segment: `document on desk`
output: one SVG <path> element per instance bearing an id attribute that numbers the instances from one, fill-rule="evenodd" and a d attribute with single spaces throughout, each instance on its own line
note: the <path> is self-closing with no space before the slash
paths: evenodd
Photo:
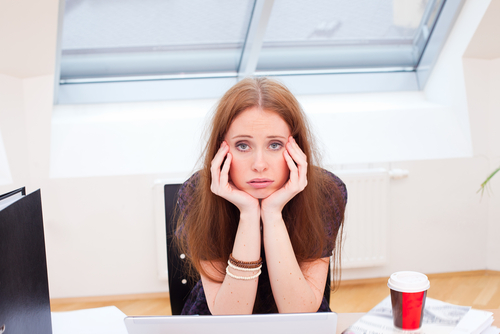
<path id="1" fill-rule="evenodd" d="M 126 316 L 124 313 L 114 306 L 113 306 L 64 312 L 52 312 L 52 328 L 53 334 L 128 334 L 123 320 Z"/>
<path id="2" fill-rule="evenodd" d="M 469 307 L 454 305 L 430 298 L 426 298 L 425 310 L 421 329 L 411 332 L 417 334 L 478 334 L 482 333 L 490 327 L 493 321 L 492 313 L 473 309 Z M 391 301 L 389 296 L 381 302 L 355 323 L 343 332 L 343 334 L 399 334 L 408 332 L 394 327 L 393 322 Z M 490 334 L 499 334 L 493 332 Z"/>

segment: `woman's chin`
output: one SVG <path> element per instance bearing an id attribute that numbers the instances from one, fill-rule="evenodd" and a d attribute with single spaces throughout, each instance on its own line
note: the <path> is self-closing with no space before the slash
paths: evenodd
<path id="1" fill-rule="evenodd" d="M 260 200 L 268 197 L 276 191 L 277 190 L 267 189 L 249 189 L 244 191 L 246 192 L 246 193 L 255 198 Z"/>

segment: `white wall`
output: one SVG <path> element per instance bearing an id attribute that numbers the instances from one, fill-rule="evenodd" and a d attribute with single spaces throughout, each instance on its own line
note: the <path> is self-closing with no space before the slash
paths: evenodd
<path id="1" fill-rule="evenodd" d="M 490 164 L 490 171 L 500 167 L 500 97 L 498 93 L 500 90 L 500 57 L 490 61 L 490 65 L 489 69 L 491 86 L 489 92 L 490 96 L 489 101 L 489 114 L 487 131 L 488 135 Z M 497 173 L 496 177 L 492 179 L 491 190 L 492 192 L 488 214 L 489 215 L 488 242 L 488 267 L 496 270 L 500 270 L 500 243 L 497 241 L 500 236 L 500 173 Z"/>
<path id="2" fill-rule="evenodd" d="M 491 118 L 490 107 L 496 103 L 491 103 L 491 79 L 494 75 L 489 61 L 463 59 L 469 44 L 485 36 L 474 35 L 488 9 L 498 21 L 499 11 L 489 7 L 491 1 L 467 1 L 464 6 L 444 47 L 424 91 L 429 101 L 450 106 L 466 136 L 470 136 L 472 158 L 392 163 L 393 167 L 408 169 L 410 173 L 408 180 L 392 181 L 390 207 L 391 220 L 389 253 L 390 257 L 387 266 L 344 270 L 343 278 L 353 278 L 387 276 L 397 270 L 418 270 L 429 273 L 481 269 L 499 270 L 498 261 L 500 250 L 496 244 L 499 217 L 495 204 L 495 199 L 486 196 L 482 198 L 476 193 L 481 183 L 492 169 L 490 144 L 494 127 L 499 125 L 498 121 Z M 496 40 L 489 37 L 484 42 L 495 44 Z M 417 247 L 421 242 L 426 247 L 422 250 Z M 409 240 L 404 238 L 407 233 L 412 236 Z M 492 34 L 487 28 L 484 33 Z"/>
<path id="3" fill-rule="evenodd" d="M 0 132 L 0 185 L 8 184 L 12 183 L 12 178 L 9 167 L 7 157 L 4 146 L 2 137 Z"/>
<path id="4" fill-rule="evenodd" d="M 27 180 L 28 174 L 27 170 L 28 156 L 26 139 L 25 119 L 23 105 L 23 89 L 22 80 L 17 78 L 5 75 L 0 73 L 0 133 L 2 140 L 0 151 L 4 153 L 0 157 L 0 166 L 2 166 L 0 185 L 8 185 L 7 187 L 12 188 L 23 185 Z"/>
<path id="5" fill-rule="evenodd" d="M 414 161 L 391 163 L 392 167 L 410 170 L 410 177 L 399 180 L 391 180 L 389 195 L 389 229 L 388 262 L 385 266 L 343 270 L 342 279 L 353 279 L 388 276 L 393 272 L 403 270 L 414 270 L 426 273 L 435 273 L 487 269 L 486 246 L 488 222 L 488 203 L 475 194 L 489 166 L 483 157 L 424 161 Z"/>
<path id="6" fill-rule="evenodd" d="M 118 175 L 155 174 L 161 173 L 180 174 L 188 174 L 193 168 L 201 151 L 202 135 L 206 113 L 215 104 L 216 100 L 196 100 L 187 102 L 183 101 L 152 102 L 146 103 L 125 103 L 90 105 L 55 105 L 52 119 L 51 162 L 50 176 L 55 178 L 82 177 Z"/>
<path id="7" fill-rule="evenodd" d="M 488 164 L 488 170 L 484 177 L 500 166 L 500 131 L 498 131 L 500 124 L 500 98 L 498 94 L 500 87 L 500 40 L 494 37 L 496 31 L 500 30 L 500 1 L 491 1 L 488 8 L 464 54 L 463 63 L 467 93 L 472 135 L 475 155 L 483 158 Z M 494 270 L 500 270 L 500 244 L 497 240 L 500 235 L 500 179 L 497 175 L 491 182 L 490 186 L 485 193 L 483 200 L 488 203 L 488 234 L 487 267 Z"/>
<path id="8" fill-rule="evenodd" d="M 208 112 L 216 103 L 215 99 L 208 100 L 151 102 L 83 105 L 55 105 L 52 120 L 50 177 L 57 178 L 166 173 L 183 175 L 192 170 L 200 154 L 203 141 L 202 134 L 208 118 Z M 297 97 L 308 114 L 315 133 L 323 144 L 325 165 L 332 165 L 465 157 L 471 155 L 470 132 L 463 132 L 453 107 L 427 101 L 423 92 L 393 92 L 387 93 L 350 94 L 303 96 Z"/>
<path id="9" fill-rule="evenodd" d="M 125 176 L 61 179 L 52 180 L 43 190 L 47 247 L 51 295 L 57 297 L 105 295 L 167 291 L 167 283 L 157 279 L 157 265 L 153 211 L 152 183 L 155 177 L 151 175 Z"/>
<path id="10" fill-rule="evenodd" d="M 57 37 L 57 28 L 58 0 L 18 0 L 14 1 L 0 1 L 0 73 L 8 76 L 20 78 L 27 78 L 51 74 L 54 70 L 55 60 L 55 48 Z"/>
<path id="11" fill-rule="evenodd" d="M 159 109 L 139 118 L 133 112 L 119 122 L 97 107 L 75 108 L 65 115 L 52 106 L 53 73 L 31 71 L 31 77 L 24 73 L 0 75 L 0 129 L 13 181 L 10 185 L 0 185 L 2 193 L 24 184 L 31 190 L 42 188 L 50 289 L 52 298 L 167 291 L 167 283 L 158 279 L 156 255 L 153 197 L 153 184 L 155 179 L 182 177 L 190 173 L 186 157 L 198 154 L 199 148 L 191 152 L 202 133 L 189 127 L 194 119 L 178 117 L 177 123 L 168 123 L 166 112 Z M 490 92 L 500 89 L 499 60 L 474 60 L 462 63 L 463 54 L 490 1 L 467 1 L 425 91 L 428 102 L 449 108 L 453 116 L 446 118 L 460 124 L 460 132 L 449 141 L 450 148 L 461 136 L 469 149 L 443 159 L 429 156 L 421 161 L 416 158 L 377 160 L 388 166 L 410 170 L 409 178 L 392 182 L 390 192 L 390 209 L 389 262 L 386 266 L 344 270 L 344 279 L 386 276 L 397 270 L 413 269 L 429 273 L 482 269 L 500 270 L 499 249 L 496 236 L 500 235 L 498 197 L 500 193 L 499 176 L 492 185 L 495 196 L 481 198 L 475 193 L 483 179 L 499 162 L 498 136 L 500 99 Z M 91 158 L 99 144 L 106 145 L 114 139 L 120 149 L 121 160 L 106 162 Z M 161 159 L 161 166 L 140 159 L 144 149 L 151 156 L 161 155 L 179 149 L 183 157 L 181 167 L 172 168 L 167 159 Z M 133 149 L 127 151 L 126 136 L 154 136 Z M 174 127 L 178 135 L 168 136 L 154 129 L 159 124 Z M 366 95 L 352 94 L 348 96 L 332 96 L 334 100 L 352 101 L 353 105 Z M 49 29 L 45 51 L 54 49 L 54 30 Z M 193 105 L 188 102 L 168 109 L 174 114 Z M 128 165 L 102 173 L 106 166 L 122 163 L 129 160 Z M 336 147 L 359 149 L 359 144 L 345 141 Z M 374 95 L 374 99 L 398 99 L 400 94 Z M 214 101 L 197 101 L 198 110 L 207 109 Z M 101 132 L 101 140 L 94 129 L 120 129 L 124 130 L 113 133 Z M 80 156 L 85 164 L 96 167 L 77 170 Z M 79 145 L 67 145 L 67 138 L 81 138 Z M 148 145 L 151 140 L 165 143 L 165 153 L 160 145 Z M 152 104 L 136 104 L 133 109 L 150 108 Z M 50 17 L 55 18 L 56 7 L 52 0 Z M 321 98 L 310 97 L 309 104 L 321 103 Z M 390 148 L 385 150 L 387 157 L 394 156 Z M 205 110 L 195 117 L 203 120 Z M 335 163 L 335 151 L 328 158 Z M 327 140 L 323 139 L 324 146 L 333 145 Z M 360 122 L 353 121 L 350 126 L 358 126 Z M 440 131 L 435 123 L 433 133 Z M 358 160 L 350 163 L 371 162 Z M 409 138 L 409 143 L 419 141 Z M 446 144 L 446 137 L 439 142 Z"/>

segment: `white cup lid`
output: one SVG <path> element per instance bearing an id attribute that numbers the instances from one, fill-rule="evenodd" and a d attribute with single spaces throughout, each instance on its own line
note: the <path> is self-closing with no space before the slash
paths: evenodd
<path id="1" fill-rule="evenodd" d="M 393 290 L 401 292 L 420 292 L 429 289 L 430 283 L 426 275 L 418 272 L 408 271 L 400 271 L 392 274 L 388 281 L 388 287 Z"/>

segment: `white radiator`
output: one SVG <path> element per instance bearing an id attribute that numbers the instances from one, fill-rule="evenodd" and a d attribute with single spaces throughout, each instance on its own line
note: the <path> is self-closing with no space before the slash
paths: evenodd
<path id="1" fill-rule="evenodd" d="M 353 268 L 375 266 L 385 264 L 387 260 L 388 205 L 388 194 L 390 178 L 389 172 L 385 169 L 338 170 L 333 172 L 343 180 L 346 185 L 348 193 L 348 199 L 344 223 L 342 257 L 341 268 Z"/>

